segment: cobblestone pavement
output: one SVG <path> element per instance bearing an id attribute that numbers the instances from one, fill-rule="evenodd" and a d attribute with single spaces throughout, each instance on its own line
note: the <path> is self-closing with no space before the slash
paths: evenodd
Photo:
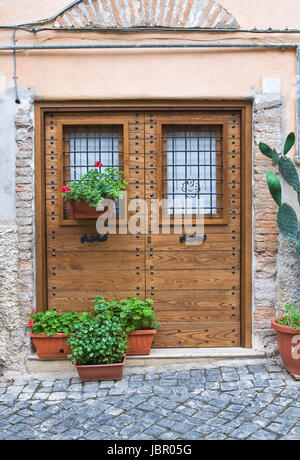
<path id="1" fill-rule="evenodd" d="M 300 440 L 300 382 L 296 382 L 285 372 L 277 361 L 269 361 L 264 364 L 233 366 L 222 366 L 199 369 L 176 370 L 161 372 L 148 372 L 143 369 L 125 374 L 123 380 L 118 382 L 89 382 L 81 385 L 79 378 L 29 378 L 9 380 L 4 376 L 0 380 L 0 440 L 48 440 L 102 439 L 111 440 L 189 440 L 207 439 L 222 440 L 229 439 L 272 440 L 281 439 Z"/>

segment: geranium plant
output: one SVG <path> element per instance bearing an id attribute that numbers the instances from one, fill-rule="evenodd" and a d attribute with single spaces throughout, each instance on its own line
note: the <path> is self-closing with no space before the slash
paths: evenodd
<path id="1" fill-rule="evenodd" d="M 125 190 L 127 183 L 124 178 L 124 173 L 113 167 L 106 167 L 104 171 L 101 173 L 102 163 L 100 162 L 95 162 L 95 168 L 91 169 L 77 181 L 73 181 L 62 187 L 61 190 L 65 201 L 72 199 L 78 202 L 85 201 L 92 207 L 99 205 L 104 198 L 118 199 L 121 191 Z"/>
<path id="2" fill-rule="evenodd" d="M 33 334 L 43 334 L 49 336 L 62 333 L 66 335 L 74 331 L 75 325 L 78 321 L 78 314 L 75 312 L 67 312 L 59 313 L 56 311 L 51 311 L 39 312 L 34 309 L 30 317 L 28 322 L 28 326 Z"/>
<path id="3" fill-rule="evenodd" d="M 285 314 L 283 318 L 276 319 L 278 324 L 293 328 L 293 329 L 298 330 L 300 329 L 300 312 L 297 303 L 293 303 L 295 304 L 289 305 L 289 304 L 284 307 L 285 311 Z"/>

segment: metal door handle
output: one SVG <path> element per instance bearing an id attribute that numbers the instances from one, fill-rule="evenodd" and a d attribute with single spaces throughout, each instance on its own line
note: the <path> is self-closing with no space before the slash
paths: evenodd
<path id="1" fill-rule="evenodd" d="M 99 242 L 103 242 L 107 241 L 108 238 L 107 235 L 102 235 L 104 236 L 99 235 L 95 235 L 89 236 L 85 235 L 81 237 L 81 243 L 88 242 L 92 243 L 97 241 Z"/>
<path id="2" fill-rule="evenodd" d="M 189 239 L 197 238 L 196 237 L 196 235 L 192 235 L 188 237 L 184 234 L 180 236 L 179 241 L 180 243 L 184 243 Z M 203 240 L 201 241 L 205 241 L 207 240 L 207 236 L 205 233 L 203 236 Z"/>

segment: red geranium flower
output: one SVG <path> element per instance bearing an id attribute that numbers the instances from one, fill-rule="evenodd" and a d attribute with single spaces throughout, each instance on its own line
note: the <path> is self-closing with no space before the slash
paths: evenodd
<path id="1" fill-rule="evenodd" d="M 95 167 L 97 167 L 101 168 L 103 165 L 101 161 L 97 161 L 96 163 L 95 161 Z"/>
<path id="2" fill-rule="evenodd" d="M 28 326 L 31 327 L 34 325 L 34 320 L 32 320 L 28 322 Z"/>
<path id="3" fill-rule="evenodd" d="M 71 191 L 71 188 L 68 186 L 62 186 L 61 189 L 61 193 L 65 194 L 66 193 Z"/>
<path id="4" fill-rule="evenodd" d="M 37 309 L 33 309 L 32 312 L 33 313 L 37 313 Z"/>

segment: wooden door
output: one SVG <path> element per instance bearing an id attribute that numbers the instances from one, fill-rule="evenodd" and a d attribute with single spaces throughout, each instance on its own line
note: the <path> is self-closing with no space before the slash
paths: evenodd
<path id="1" fill-rule="evenodd" d="M 129 296 L 145 297 L 145 285 L 144 254 L 145 236 L 138 234 L 111 234 L 105 242 L 81 242 L 81 238 L 85 235 L 89 237 L 97 234 L 95 220 L 74 220 L 68 207 L 63 201 L 59 188 L 72 180 L 76 180 L 99 160 L 106 166 L 116 166 L 125 171 L 125 178 L 129 184 L 128 188 L 131 196 L 140 190 L 139 182 L 143 182 L 144 170 L 135 164 L 138 150 L 144 150 L 144 139 L 140 136 L 135 114 L 130 112 L 107 112 L 103 113 L 49 114 L 46 118 L 46 204 L 48 299 L 48 308 L 66 311 L 71 310 L 83 311 L 91 309 L 93 299 L 98 295 L 103 295 L 107 300 L 120 299 Z"/>
<path id="2" fill-rule="evenodd" d="M 160 234 L 151 235 L 146 238 L 146 295 L 155 301 L 155 311 L 162 326 L 155 340 L 154 347 L 205 347 L 240 346 L 240 113 L 223 112 L 161 112 L 146 114 L 145 131 L 146 146 L 153 140 L 149 151 L 145 149 L 146 163 L 158 169 L 146 168 L 145 172 L 148 184 L 154 174 L 154 190 L 149 190 L 154 197 L 167 198 L 177 195 L 184 198 L 203 193 L 204 197 L 206 240 L 200 245 L 188 245 L 181 241 L 183 235 L 173 234 L 168 235 Z M 170 216 L 176 218 L 176 210 L 171 209 Z"/>
<path id="3" fill-rule="evenodd" d="M 102 295 L 109 300 L 132 296 L 153 298 L 157 318 L 162 324 L 154 343 L 154 347 L 203 347 L 240 346 L 240 113 L 228 111 L 137 111 L 51 113 L 46 116 L 45 146 L 48 309 L 88 311 L 96 295 Z M 78 177 L 99 160 L 108 165 L 114 165 L 124 170 L 128 186 L 128 197 L 134 201 L 131 213 L 141 211 L 140 200 L 146 200 L 149 229 L 146 235 L 141 233 L 108 235 L 107 242 L 81 243 L 82 235 L 96 235 L 95 221 L 75 221 L 60 194 L 61 186 Z M 186 245 L 185 235 L 174 234 L 173 225 L 178 217 L 177 210 L 170 208 L 170 234 L 151 233 L 151 222 L 154 217 L 151 205 L 155 199 L 171 199 L 177 196 L 182 198 L 204 196 L 206 240 L 199 246 Z"/>

